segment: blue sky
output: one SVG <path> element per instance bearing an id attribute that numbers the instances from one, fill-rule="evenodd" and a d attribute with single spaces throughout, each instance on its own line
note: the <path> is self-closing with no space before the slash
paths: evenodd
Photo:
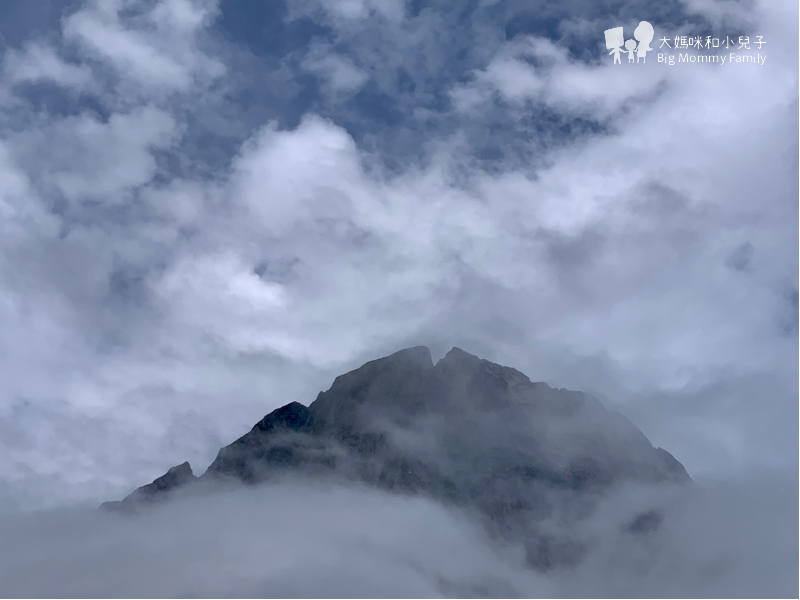
<path id="1" fill-rule="evenodd" d="M 157 1 L 1 3 L 0 216 L 0 510 L 95 502 L 119 495 L 187 459 L 202 471 L 218 451 L 272 409 L 294 400 L 307 404 L 341 372 L 403 347 L 425 344 L 439 357 L 454 345 L 553 385 L 588 391 L 631 418 L 655 444 L 669 449 L 698 480 L 714 483 L 764 470 L 797 473 L 797 9 L 784 2 L 405 2 L 401 0 L 250 2 Z M 764 38 L 765 64 L 666 65 L 657 61 L 659 39 L 678 35 Z M 612 65 L 602 31 L 622 25 L 628 39 L 641 19 L 655 27 L 654 50 L 643 64 Z"/>

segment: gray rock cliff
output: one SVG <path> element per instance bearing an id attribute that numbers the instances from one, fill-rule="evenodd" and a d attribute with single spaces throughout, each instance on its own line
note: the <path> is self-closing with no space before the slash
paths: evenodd
<path id="1" fill-rule="evenodd" d="M 519 371 L 486 361 L 455 347 L 435 365 L 427 347 L 413 347 L 370 362 L 339 377 L 307 407 L 295 401 L 269 413 L 246 434 L 222 449 L 203 476 L 196 478 L 187 463 L 171 469 L 166 474 L 116 503 L 105 503 L 103 507 L 132 510 L 170 497 L 176 489 L 207 482 L 223 481 L 256 484 L 288 476 L 357 481 L 397 493 L 422 495 L 478 513 L 497 534 L 524 539 L 531 566 L 542 569 L 578 561 L 584 549 L 578 541 L 551 537 L 537 525 L 547 519 L 578 519 L 591 508 L 592 500 L 618 484 L 684 484 L 692 482 L 682 465 L 664 449 L 653 447 L 641 431 L 620 414 L 606 410 L 599 401 L 583 393 L 554 388 L 531 380 Z M 661 523 L 657 518 L 635 520 L 635 516 L 630 531 L 649 531 Z"/>

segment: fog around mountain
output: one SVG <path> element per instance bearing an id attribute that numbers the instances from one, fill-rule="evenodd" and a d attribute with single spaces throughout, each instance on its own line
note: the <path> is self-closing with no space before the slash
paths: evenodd
<path id="1" fill-rule="evenodd" d="M 0 535 L 11 542 L 0 545 L 0 587 L 4 596 L 20 597 L 520 597 L 791 597 L 797 590 L 796 487 L 790 482 L 766 478 L 710 490 L 695 490 L 684 495 L 637 488 L 623 489 L 607 498 L 592 517 L 569 529 L 571 534 L 597 540 L 578 567 L 538 571 L 528 567 L 524 544 L 490 537 L 475 516 L 420 496 L 398 495 L 363 486 L 291 480 L 173 500 L 132 516 L 102 511 L 59 511 L 0 519 Z M 637 535 L 626 530 L 628 516 L 645 506 L 662 508 L 664 517 L 660 530 Z"/>
<path id="2" fill-rule="evenodd" d="M 64 511 L 0 522 L 0 534 L 20 542 L 3 550 L 0 572 L 3 594 L 14 596 L 348 597 L 715 596 L 736 597 L 786 595 L 796 584 L 797 549 L 791 536 L 798 524 L 795 508 L 785 501 L 788 483 L 765 479 L 755 495 L 749 486 L 708 490 L 692 482 L 681 465 L 664 450 L 653 448 L 645 436 L 622 415 L 610 413 L 592 397 L 531 382 L 521 373 L 454 349 L 434 366 L 427 348 L 412 348 L 369 363 L 338 379 L 307 408 L 294 402 L 269 414 L 238 440 L 223 449 L 207 471 L 197 479 L 186 462 L 119 502 L 110 502 L 94 512 Z"/>
<path id="3" fill-rule="evenodd" d="M 621 414 L 607 411 L 599 401 L 583 393 L 551 388 L 543 382 L 532 382 L 520 371 L 489 362 L 455 347 L 434 365 L 429 348 L 414 347 L 377 359 L 339 377 L 307 407 L 295 401 L 269 413 L 246 434 L 223 448 L 204 474 L 196 479 L 187 461 L 119 502 L 105 503 L 104 508 L 132 511 L 149 503 L 163 501 L 178 489 L 229 483 L 259 484 L 286 475 L 361 482 L 399 493 L 422 494 L 447 503 L 476 509 L 502 533 L 547 539 L 546 533 L 529 531 L 531 521 L 558 520 L 569 522 L 588 515 L 593 501 L 608 490 L 623 484 L 689 486 L 692 482 L 682 465 L 666 450 L 653 447 L 644 435 Z M 574 556 L 577 560 L 581 546 L 575 542 Z"/>

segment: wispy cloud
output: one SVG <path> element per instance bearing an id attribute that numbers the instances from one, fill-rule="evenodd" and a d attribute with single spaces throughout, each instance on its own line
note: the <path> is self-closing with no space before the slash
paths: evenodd
<path id="1" fill-rule="evenodd" d="M 640 491 L 615 496 L 595 518 L 580 523 L 581 533 L 595 540 L 578 570 L 538 572 L 525 568 L 525 546 L 497 542 L 486 535 L 467 513 L 452 511 L 430 501 L 364 490 L 287 481 L 260 488 L 183 499 L 132 518 L 74 511 L 0 519 L 0 534 L 15 542 L 0 547 L 0 591 L 9 596 L 67 596 L 346 597 L 587 597 L 683 597 L 790 596 L 797 587 L 797 548 L 782 531 L 797 528 L 796 502 L 786 501 L 789 484 L 761 479 L 742 489 L 734 487 L 705 494 L 691 503 L 673 497 L 668 503 L 663 534 L 633 535 L 620 526 L 620 510 L 636 504 Z"/>
<path id="2" fill-rule="evenodd" d="M 767 66 L 666 67 L 654 61 L 625 70 L 603 62 L 598 16 L 560 13 L 562 25 L 513 35 L 499 7 L 479 6 L 490 22 L 437 4 L 416 12 L 403 3 L 292 4 L 281 24 L 315 32 L 267 61 L 220 34 L 227 17 L 213 2 L 89 3 L 64 17 L 60 36 L 30 40 L 6 55 L 0 91 L 15 120 L 5 119 L 0 157 L 0 283 L 0 404 L 3 495 L 8 506 L 106 500 L 184 460 L 209 463 L 220 444 L 239 435 L 271 409 L 294 399 L 307 403 L 341 371 L 402 346 L 424 342 L 440 353 L 457 344 L 556 385 L 589 390 L 632 415 L 655 443 L 671 450 L 693 474 L 719 479 L 756 469 L 794 469 L 797 380 L 797 274 L 796 55 L 796 22 L 778 5 L 691 4 L 691 16 L 670 5 L 668 34 L 701 21 L 720 24 L 726 6 L 770 44 Z M 746 270 L 730 257 L 749 247 Z M 268 113 L 281 96 L 293 111 Z M 246 93 L 254 82 L 263 82 L 264 95 Z"/>

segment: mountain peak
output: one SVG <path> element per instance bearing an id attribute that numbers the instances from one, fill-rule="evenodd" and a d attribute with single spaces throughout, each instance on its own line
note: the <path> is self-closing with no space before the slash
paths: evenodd
<path id="1" fill-rule="evenodd" d="M 521 383 L 524 382 L 530 383 L 529 378 L 519 371 L 511 367 L 503 366 L 471 354 L 457 347 L 453 347 L 437 364 L 437 367 L 441 366 L 456 365 L 463 369 L 471 369 L 477 371 L 489 371 Z"/>
<path id="2" fill-rule="evenodd" d="M 483 360 L 477 356 L 471 354 L 458 347 L 454 347 L 440 360 L 476 362 L 479 362 Z"/>
<path id="3" fill-rule="evenodd" d="M 433 362 L 431 352 L 429 348 L 425 346 L 416 346 L 401 350 L 390 355 L 381 360 L 403 361 L 422 366 L 433 366 Z"/>
<path id="4" fill-rule="evenodd" d="M 586 500 L 619 482 L 654 483 L 687 483 L 691 481 L 683 466 L 667 451 L 654 448 L 641 431 L 623 416 L 605 410 L 600 402 L 584 394 L 532 382 L 521 371 L 488 361 L 455 347 L 434 365 L 429 348 L 420 345 L 374 360 L 340 376 L 307 407 L 295 401 L 270 412 L 247 433 L 222 449 L 201 480 L 229 479 L 252 484 L 287 475 L 337 477 L 344 481 L 357 481 L 399 493 L 424 494 L 441 501 L 470 504 L 507 532 L 515 531 L 524 522 L 534 523 L 558 508 L 561 497 L 586 492 Z M 103 505 L 109 508 L 129 508 L 168 497 L 171 491 L 196 479 L 188 463 L 182 463 L 120 502 Z M 525 535 L 537 536 L 535 526 Z M 557 500 L 547 509 L 549 496 Z"/>
<path id="5" fill-rule="evenodd" d="M 160 502 L 167 499 L 172 492 L 198 479 L 194 474 L 188 461 L 170 468 L 163 476 L 157 478 L 151 483 L 137 489 L 121 501 L 104 502 L 101 508 L 112 510 L 118 510 L 130 512 L 136 509 L 139 505 Z"/>
<path id="6" fill-rule="evenodd" d="M 452 409 L 467 410 L 491 410 L 507 408 L 519 404 L 531 395 L 533 386 L 529 378 L 515 369 L 491 362 L 469 353 L 457 347 L 453 347 L 436 365 L 435 370 L 439 379 L 436 404 L 444 403 Z"/>
<path id="7" fill-rule="evenodd" d="M 361 426 L 360 421 L 378 414 L 413 414 L 424 402 L 425 383 L 434 367 L 430 350 L 424 346 L 417 346 L 396 352 L 386 357 L 367 362 L 359 368 L 337 377 L 328 391 L 321 392 L 309 408 L 313 413 L 317 428 L 324 426 L 329 431 L 345 432 Z"/>
<path id="8" fill-rule="evenodd" d="M 308 424 L 309 419 L 308 408 L 298 402 L 294 401 L 273 411 L 267 415 L 253 427 L 253 430 L 269 431 L 273 429 L 282 427 L 294 430 L 300 430 Z"/>
<path id="9" fill-rule="evenodd" d="M 175 477 L 185 477 L 194 476 L 194 475 L 189 462 L 185 461 L 179 465 L 171 467 L 168 471 L 166 475 L 171 475 Z"/>

